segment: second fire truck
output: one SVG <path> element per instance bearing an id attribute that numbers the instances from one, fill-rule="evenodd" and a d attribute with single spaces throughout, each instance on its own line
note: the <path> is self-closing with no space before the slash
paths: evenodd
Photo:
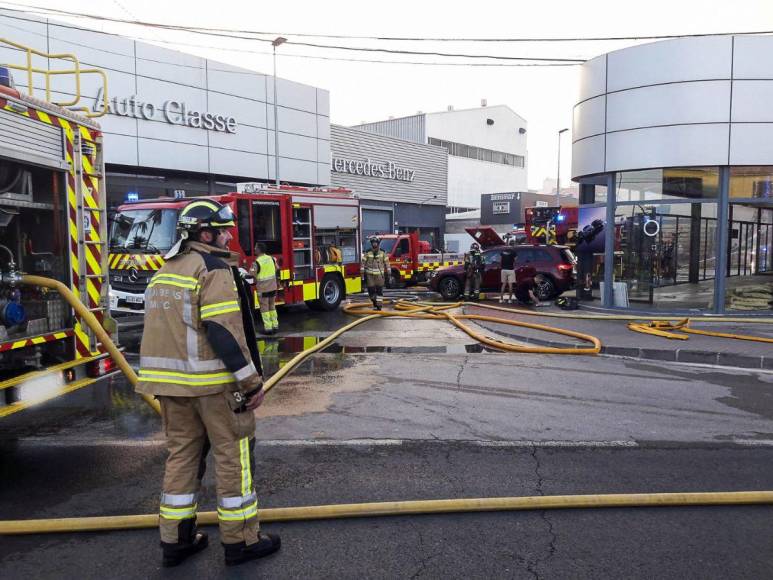
<path id="1" fill-rule="evenodd" d="M 206 197 L 231 207 L 237 220 L 230 249 L 239 253 L 241 266 L 248 271 L 255 260 L 255 246 L 259 241 L 266 246 L 266 253 L 276 258 L 280 278 L 277 304 L 305 303 L 314 310 L 335 310 L 345 296 L 362 291 L 360 268 L 359 200 L 348 190 L 286 186 L 276 187 L 258 183 L 238 184 L 238 192 Z M 141 314 L 144 310 L 144 293 L 150 279 L 164 263 L 163 257 L 175 242 L 177 218 L 181 209 L 196 198 L 166 198 L 129 202 L 119 207 L 112 220 L 109 263 L 111 284 L 110 297 L 111 311 L 122 314 Z"/>

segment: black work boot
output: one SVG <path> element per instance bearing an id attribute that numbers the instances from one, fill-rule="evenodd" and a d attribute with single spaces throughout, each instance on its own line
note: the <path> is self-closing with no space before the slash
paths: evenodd
<path id="1" fill-rule="evenodd" d="M 189 557 L 205 549 L 208 545 L 208 537 L 206 533 L 197 530 L 195 526 L 195 519 L 187 520 L 180 524 L 179 531 L 180 542 L 172 543 L 161 542 L 162 552 L 162 567 L 168 567 L 177 566 Z"/>
<path id="2" fill-rule="evenodd" d="M 258 535 L 258 541 L 248 546 L 243 542 L 235 544 L 223 544 L 225 551 L 225 562 L 227 566 L 232 566 L 268 556 L 278 551 L 281 546 L 281 540 L 279 535 L 260 532 Z"/>

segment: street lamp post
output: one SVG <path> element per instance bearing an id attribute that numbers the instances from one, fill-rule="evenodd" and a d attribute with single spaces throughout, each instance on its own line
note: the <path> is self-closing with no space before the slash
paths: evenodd
<path id="1" fill-rule="evenodd" d="M 280 186 L 279 161 L 278 113 L 277 85 L 276 48 L 287 41 L 287 39 L 280 36 L 272 41 L 273 53 L 273 82 L 274 104 L 274 122 L 275 144 L 275 184 L 278 189 Z"/>
<path id="2" fill-rule="evenodd" d="M 556 202 L 556 206 L 560 207 L 560 162 L 561 140 L 561 134 L 569 130 L 565 128 L 558 131 L 558 160 L 557 169 Z"/>

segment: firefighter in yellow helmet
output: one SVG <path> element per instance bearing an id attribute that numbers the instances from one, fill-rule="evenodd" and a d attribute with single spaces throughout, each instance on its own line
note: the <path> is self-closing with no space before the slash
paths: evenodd
<path id="1" fill-rule="evenodd" d="M 160 402 L 169 453 L 167 460 L 160 503 L 160 532 L 164 566 L 174 566 L 207 547 L 207 535 L 196 528 L 197 498 L 208 452 L 214 455 L 220 534 L 227 566 L 270 555 L 280 548 L 280 537 L 259 532 L 257 499 L 253 483 L 255 418 L 253 412 L 263 401 L 261 369 L 251 314 L 243 304 L 248 298 L 237 270 L 238 255 L 226 250 L 235 222 L 230 208 L 210 200 L 195 200 L 182 210 L 178 219 L 179 241 L 165 257 L 167 261 L 151 280 L 145 294 L 145 321 L 141 347 L 138 392 L 156 396 Z"/>
<path id="2" fill-rule="evenodd" d="M 363 254 L 362 259 L 362 270 L 364 274 L 367 291 L 375 309 L 380 311 L 382 308 L 384 285 L 389 281 L 390 271 L 388 258 L 385 252 L 380 249 L 380 239 L 376 236 L 369 237 L 370 249 Z"/>
<path id="3" fill-rule="evenodd" d="M 252 268 L 252 273 L 256 280 L 256 291 L 258 295 L 261 315 L 265 334 L 276 334 L 279 325 L 275 302 L 278 287 L 277 278 L 279 272 L 275 259 L 266 253 L 265 243 L 257 242 L 255 248 L 256 259 Z"/>

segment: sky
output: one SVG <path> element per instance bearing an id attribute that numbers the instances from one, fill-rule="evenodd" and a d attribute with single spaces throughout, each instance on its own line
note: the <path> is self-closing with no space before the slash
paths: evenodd
<path id="1" fill-rule="evenodd" d="M 266 40 L 281 34 L 291 41 L 378 48 L 490 55 L 585 59 L 639 43 L 635 41 L 578 42 L 572 43 L 390 42 L 355 39 L 304 38 L 298 33 L 376 36 L 511 38 L 582 37 L 714 33 L 773 30 L 773 0 L 649 0 L 642 2 L 611 0 L 569 0 L 461 2 L 450 0 L 392 0 L 388 2 L 289 0 L 274 2 L 247 0 L 219 0 L 215 2 L 168 0 L 104 0 L 98 2 L 79 0 L 19 0 L 0 2 L 1 7 L 20 9 L 24 4 L 119 18 L 179 25 L 266 31 Z M 349 125 L 424 112 L 443 111 L 451 104 L 457 109 L 476 107 L 485 98 L 489 105 L 507 105 L 528 121 L 528 187 L 539 190 L 545 178 L 556 178 L 557 132 L 571 125 L 581 67 L 473 67 L 345 62 L 301 58 L 297 55 L 363 59 L 459 62 L 464 59 L 433 56 L 409 56 L 341 51 L 286 44 L 278 48 L 278 76 L 330 90 L 331 96 L 331 123 Z M 264 73 L 272 73 L 270 42 L 239 40 L 80 19 L 57 17 L 86 27 L 121 34 Z M 568 186 L 571 164 L 571 130 L 562 136 L 561 185 Z"/>

